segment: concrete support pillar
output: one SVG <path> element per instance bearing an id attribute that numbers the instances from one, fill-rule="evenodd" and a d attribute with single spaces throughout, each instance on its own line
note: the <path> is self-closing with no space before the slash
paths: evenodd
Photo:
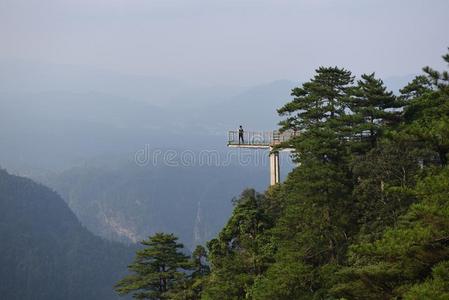
<path id="1" fill-rule="evenodd" d="M 270 152 L 269 156 L 270 164 L 270 185 L 274 185 L 280 182 L 280 169 L 279 156 L 279 152 L 277 151 L 272 151 L 272 149 L 270 146 Z"/>

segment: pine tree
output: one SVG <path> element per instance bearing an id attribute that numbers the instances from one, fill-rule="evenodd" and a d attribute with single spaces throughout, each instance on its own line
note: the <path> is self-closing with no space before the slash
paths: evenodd
<path id="1" fill-rule="evenodd" d="M 447 264 L 449 257 L 449 168 L 444 168 L 422 180 L 417 186 L 415 193 L 420 200 L 410 207 L 408 211 L 402 218 L 398 226 L 389 228 L 378 241 L 370 242 L 365 242 L 351 246 L 351 266 L 339 272 L 341 283 L 334 286 L 333 291 L 336 296 L 353 299 L 446 299 L 441 295 L 449 293 L 449 282 Z M 429 278 L 427 282 L 422 285 L 423 278 Z M 431 292 L 430 286 L 439 287 Z M 425 298 L 426 294 L 434 296 Z M 434 274 L 433 279 L 429 279 Z"/>
<path id="2" fill-rule="evenodd" d="M 268 270 L 256 280 L 252 292 L 256 299 L 318 299 L 326 297 L 329 283 L 325 283 L 339 265 L 345 261 L 345 252 L 355 228 L 351 225 L 355 216 L 350 196 L 353 182 L 349 165 L 349 141 L 345 138 L 347 129 L 347 113 L 352 80 L 351 73 L 343 69 L 322 67 L 317 70 L 317 74 L 308 82 L 293 90 L 294 100 L 277 111 L 288 118 L 281 123 L 284 129 L 302 130 L 300 134 L 291 144 L 295 149 L 298 166 L 289 176 L 277 197 L 283 197 L 283 211 L 275 227 L 271 230 L 273 242 L 276 246 L 275 263 L 269 266 Z"/>
<path id="3" fill-rule="evenodd" d="M 418 77 L 402 90 L 403 94 L 397 98 L 387 91 L 380 79 L 375 78 L 374 74 L 364 75 L 354 88 L 350 72 L 336 68 L 319 68 L 316 75 L 308 82 L 293 90 L 294 99 L 278 111 L 287 118 L 281 123 L 283 130 L 291 129 L 301 131 L 288 146 L 295 148 L 295 159 L 299 164 L 282 184 L 270 189 L 264 196 L 248 191 L 240 198 L 228 223 L 218 237 L 209 243 L 212 269 L 202 299 L 308 299 L 446 299 L 449 294 L 448 264 L 449 260 L 449 171 L 447 164 L 449 149 L 449 72 L 438 72 L 425 67 L 426 75 Z M 354 133 L 362 137 L 362 142 L 354 138 Z M 405 104 L 403 111 L 395 108 Z M 443 58 L 449 63 L 449 54 Z"/>
<path id="4" fill-rule="evenodd" d="M 415 138 L 416 143 L 423 147 L 433 150 L 438 158 L 440 165 L 448 165 L 449 143 L 449 75 L 448 71 L 439 72 L 429 67 L 423 68 L 426 77 L 418 77 L 411 83 L 402 90 L 404 98 L 409 96 L 408 102 L 405 108 L 404 117 L 407 127 L 405 130 L 410 136 Z M 449 66 L 449 53 L 442 57 Z M 410 93 L 415 93 L 418 97 L 410 98 Z"/>
<path id="5" fill-rule="evenodd" d="M 393 226 L 386 228 L 380 238 L 373 240 L 361 240 L 350 247 L 349 256 L 349 266 L 337 273 L 338 283 L 332 289 L 334 296 L 355 299 L 446 299 L 449 293 L 448 263 L 449 259 L 449 171 L 447 164 L 449 149 L 449 78 L 447 72 L 439 72 L 427 67 L 424 68 L 425 76 L 419 76 L 403 89 L 401 98 L 405 100 L 404 121 L 391 136 L 385 137 L 394 141 L 389 141 L 395 148 L 388 151 L 390 156 L 379 160 L 366 156 L 369 163 L 365 170 L 370 169 L 371 174 L 365 175 L 358 187 L 367 188 L 361 185 L 380 176 L 384 179 L 386 196 L 399 195 L 398 204 L 392 206 L 392 210 L 407 211 L 399 217 Z M 380 192 L 372 191 L 367 193 L 371 198 Z M 370 217 L 362 223 L 367 224 L 375 218 Z M 378 216 L 379 221 L 387 221 L 383 216 Z M 391 205 L 388 199 L 383 199 L 384 204 Z M 449 64 L 449 54 L 443 57 Z M 381 150 L 378 146 L 371 154 Z M 366 203 L 374 203 L 370 200 L 366 199 Z M 419 183 L 413 188 L 416 179 Z M 423 170 L 417 172 L 418 167 Z M 393 155 L 392 150 L 398 154 Z"/>
<path id="6" fill-rule="evenodd" d="M 272 225 L 266 214 L 265 205 L 265 197 L 253 190 L 246 190 L 242 194 L 235 202 L 236 206 L 230 219 L 217 238 L 211 240 L 208 245 L 210 255 L 209 257 L 212 271 L 207 283 L 205 291 L 203 295 L 203 299 L 244 299 L 249 297 L 250 288 L 255 278 L 265 271 L 267 262 L 272 253 L 267 254 L 265 247 L 269 245 L 262 234 L 266 230 Z"/>
<path id="7" fill-rule="evenodd" d="M 191 257 L 189 261 L 190 267 L 190 271 L 189 275 L 185 276 L 183 280 L 178 282 L 174 287 L 168 294 L 169 298 L 175 300 L 196 300 L 201 299 L 202 293 L 204 289 L 205 283 L 210 272 L 210 269 L 207 263 L 207 257 L 208 257 L 206 249 L 202 246 L 198 245 L 193 252 Z"/>
<path id="8" fill-rule="evenodd" d="M 424 75 L 420 75 L 418 76 L 417 76 L 409 83 L 406 86 L 399 90 L 401 94 L 400 97 L 401 100 L 408 101 L 411 99 L 418 98 L 432 91 L 432 85 L 430 80 Z"/>
<path id="9" fill-rule="evenodd" d="M 321 67 L 316 70 L 316 75 L 308 82 L 299 87 L 293 89 L 291 95 L 294 97 L 292 101 L 284 105 L 282 108 L 278 109 L 278 113 L 282 116 L 287 116 L 286 119 L 280 122 L 281 130 L 291 129 L 297 131 L 304 131 L 323 124 L 328 120 L 345 114 L 345 110 L 348 105 L 348 101 L 347 94 L 353 81 L 350 71 L 336 67 Z"/>
<path id="10" fill-rule="evenodd" d="M 353 124 L 352 132 L 354 136 L 359 138 L 362 142 L 367 141 L 369 144 L 362 148 L 366 150 L 374 147 L 385 125 L 389 125 L 399 122 L 400 111 L 395 109 L 400 108 L 400 102 L 396 98 L 391 91 L 388 92 L 381 79 L 375 78 L 375 73 L 370 74 L 363 74 L 357 83 L 357 87 L 352 90 L 352 94 L 350 108 L 353 114 L 352 116 Z"/>
<path id="11" fill-rule="evenodd" d="M 419 164 L 420 153 L 417 152 L 414 144 L 409 141 L 407 136 L 403 137 L 400 133 L 395 133 L 392 139 L 383 138 L 378 141 L 377 146 L 366 153 L 362 155 L 355 155 L 351 163 L 354 178 L 356 178 L 356 183 L 352 192 L 352 198 L 355 204 L 356 210 L 358 215 L 356 224 L 360 227 L 357 239 L 371 240 L 379 237 L 388 226 L 396 226 L 400 217 L 416 199 L 411 193 L 411 189 L 415 186 L 417 177 L 421 172 Z"/>
<path id="12" fill-rule="evenodd" d="M 206 264 L 207 258 L 207 253 L 206 249 L 202 246 L 198 245 L 193 252 L 191 257 L 192 265 L 193 273 L 192 271 L 191 277 L 194 278 L 203 277 L 209 274 L 210 270 L 209 266 Z"/>
<path id="13" fill-rule="evenodd" d="M 115 289 L 121 295 L 132 293 L 134 298 L 139 299 L 152 299 L 156 300 L 163 299 L 168 299 L 167 294 L 174 287 L 176 283 L 184 280 L 185 274 L 181 271 L 189 268 L 188 261 L 188 257 L 181 252 L 183 245 L 177 242 L 178 238 L 171 234 L 157 233 L 140 243 L 146 247 L 144 249 L 137 251 L 134 262 L 128 267 L 132 274 L 127 276 L 116 284 Z"/>
<path id="14" fill-rule="evenodd" d="M 293 100 L 282 107 L 277 112 L 282 116 L 288 117 L 280 122 L 281 130 L 291 130 L 300 131 L 300 134 L 289 142 L 289 147 L 295 148 L 295 158 L 298 163 L 303 164 L 305 160 L 316 159 L 324 163 L 341 161 L 346 151 L 345 135 L 347 130 L 346 117 L 349 106 L 350 92 L 352 88 L 353 78 L 350 71 L 336 67 L 321 67 L 316 70 L 316 74 L 310 81 L 305 83 L 300 87 L 295 88 L 292 92 Z"/>

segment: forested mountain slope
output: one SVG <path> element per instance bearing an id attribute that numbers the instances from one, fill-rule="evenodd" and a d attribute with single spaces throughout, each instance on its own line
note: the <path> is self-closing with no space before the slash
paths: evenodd
<path id="1" fill-rule="evenodd" d="M 126 265 L 134 250 L 120 244 L 106 241 L 93 235 L 83 227 L 63 200 L 52 190 L 29 179 L 8 174 L 5 170 L 0 170 L 0 299 L 46 299 L 117 299 L 111 288 L 115 281 L 125 273 Z"/>
<path id="2" fill-rule="evenodd" d="M 237 201 L 232 216 L 217 237 L 208 243 L 211 274 L 204 278 L 205 288 L 202 292 L 202 299 L 396 299 L 449 299 L 449 172 L 448 165 L 449 143 L 449 72 L 424 67 L 424 74 L 416 77 L 395 96 L 375 74 L 363 74 L 357 82 L 349 70 L 336 67 L 319 67 L 311 80 L 292 90 L 293 99 L 277 111 L 285 118 L 280 124 L 282 129 L 293 129 L 302 133 L 283 146 L 295 148 L 295 159 L 299 164 L 284 183 L 271 188 L 263 195 L 248 189 Z M 449 65 L 449 53 L 442 57 Z"/>
<path id="3" fill-rule="evenodd" d="M 198 162 L 190 166 L 171 167 L 163 164 L 156 166 L 138 166 L 134 163 L 121 164 L 116 167 L 94 166 L 86 166 L 75 168 L 40 179 L 47 185 L 58 191 L 83 224 L 92 232 L 107 239 L 128 243 L 133 243 L 159 231 L 175 233 L 186 246 L 192 250 L 198 244 L 203 244 L 215 235 L 225 223 L 232 210 L 231 199 L 239 194 L 241 190 L 251 186 L 262 190 L 269 180 L 267 152 L 260 152 L 260 165 L 237 166 L 235 162 L 229 166 L 200 166 Z M 282 167 L 288 171 L 287 163 Z"/>

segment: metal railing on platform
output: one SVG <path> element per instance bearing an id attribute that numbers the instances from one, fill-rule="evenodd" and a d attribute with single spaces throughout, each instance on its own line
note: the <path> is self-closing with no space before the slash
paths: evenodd
<path id="1" fill-rule="evenodd" d="M 244 131 L 242 136 L 239 135 L 239 131 L 228 131 L 228 145 L 254 146 L 267 147 L 274 146 L 287 141 L 298 134 L 294 131 L 286 131 L 282 132 L 276 131 Z"/>

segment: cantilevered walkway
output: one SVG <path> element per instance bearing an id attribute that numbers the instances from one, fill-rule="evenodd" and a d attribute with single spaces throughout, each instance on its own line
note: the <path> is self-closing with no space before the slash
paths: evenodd
<path id="1" fill-rule="evenodd" d="M 293 131 L 286 131 L 282 132 L 276 131 L 244 131 L 243 136 L 243 143 L 239 138 L 239 131 L 228 131 L 228 147 L 239 148 L 265 149 L 269 149 L 270 153 L 269 155 L 270 165 L 270 184 L 274 185 L 280 182 L 280 175 L 279 152 L 282 150 L 289 151 L 292 149 L 284 148 L 276 148 L 279 144 L 286 142 L 297 135 L 297 132 Z"/>

